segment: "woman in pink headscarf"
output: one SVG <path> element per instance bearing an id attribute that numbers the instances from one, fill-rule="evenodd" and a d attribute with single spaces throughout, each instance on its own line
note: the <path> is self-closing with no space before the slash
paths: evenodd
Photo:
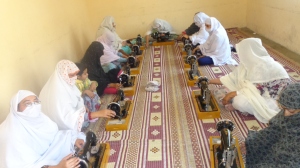
<path id="1" fill-rule="evenodd" d="M 40 99 L 43 103 L 42 109 L 45 114 L 51 119 L 56 122 L 60 130 L 69 129 L 80 131 L 84 120 L 91 120 L 96 118 L 103 117 L 109 118 L 115 116 L 115 112 L 107 109 L 94 112 L 93 113 L 89 112 L 87 114 L 81 94 L 75 84 L 79 70 L 77 66 L 72 62 L 68 60 L 62 60 L 58 62 L 58 63 L 54 72 L 47 82 L 44 86 L 40 93 Z"/>

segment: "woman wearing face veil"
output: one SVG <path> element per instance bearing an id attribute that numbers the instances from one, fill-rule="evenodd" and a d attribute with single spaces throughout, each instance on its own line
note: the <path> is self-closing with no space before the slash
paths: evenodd
<path id="1" fill-rule="evenodd" d="M 85 120 L 91 120 L 95 118 L 103 117 L 108 118 L 115 116 L 115 112 L 107 109 L 101 110 L 94 112 L 87 112 L 80 92 L 78 88 L 76 87 L 75 82 L 77 78 L 77 74 L 79 71 L 78 67 L 72 62 L 68 60 L 62 60 L 57 63 L 55 71 L 44 86 L 40 93 L 40 99 L 43 103 L 42 109 L 45 114 L 52 120 L 57 123 L 59 129 L 62 130 L 67 129 L 71 129 L 81 131 L 82 125 Z"/>
<path id="2" fill-rule="evenodd" d="M 57 125 L 45 115 L 41 112 L 41 106 L 40 102 L 35 94 L 29 91 L 21 90 L 12 98 L 11 103 L 10 112 L 7 117 L 0 126 L 0 159 L 1 157 L 0 168 L 40 168 L 47 165 L 50 167 L 55 167 L 72 168 L 77 166 L 79 162 L 79 159 L 71 156 L 74 152 L 74 145 L 81 148 L 85 139 L 85 135 L 76 131 L 68 130 L 63 130 L 59 131 Z"/>
<path id="3" fill-rule="evenodd" d="M 278 104 L 280 105 L 281 111 L 269 121 L 269 126 L 259 131 L 250 131 L 249 129 L 248 135 L 245 141 L 246 153 L 246 168 L 267 168 L 272 167 L 281 168 L 285 167 L 292 168 L 296 168 L 300 167 L 300 158 L 299 160 L 300 152 L 300 109 L 300 83 L 295 83 L 289 85 L 283 89 L 279 96 Z"/>
<path id="4" fill-rule="evenodd" d="M 237 63 L 231 56 L 231 50 L 228 37 L 226 31 L 219 21 L 215 18 L 211 17 L 207 19 L 206 18 L 205 23 L 206 30 L 209 34 L 209 36 L 204 44 L 202 44 L 195 48 L 193 52 L 194 53 L 195 51 L 200 49 L 203 56 L 198 59 L 199 66 L 200 65 L 221 65 L 228 64 L 237 65 Z"/>

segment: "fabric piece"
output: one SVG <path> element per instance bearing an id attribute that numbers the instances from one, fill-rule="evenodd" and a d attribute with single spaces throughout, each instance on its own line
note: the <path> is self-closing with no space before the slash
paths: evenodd
<path id="1" fill-rule="evenodd" d="M 183 32 L 186 34 L 189 36 L 190 36 L 199 31 L 200 29 L 194 22 Z"/>
<path id="2" fill-rule="evenodd" d="M 43 103 L 42 110 L 47 116 L 57 124 L 60 130 L 70 129 L 72 130 L 76 130 L 80 131 L 84 120 L 84 115 L 86 111 L 84 106 L 84 102 L 78 89 L 75 85 L 71 85 L 67 83 L 61 75 L 61 69 L 64 68 L 66 69 L 70 64 L 74 64 L 76 66 L 73 62 L 66 60 L 62 60 L 57 63 L 55 70 L 46 83 L 42 89 L 40 93 L 40 99 Z M 69 61 L 69 64 L 64 63 Z"/>
<path id="3" fill-rule="evenodd" d="M 253 168 L 278 167 L 299 167 L 300 163 L 299 157 L 300 153 L 300 146 L 299 142 L 300 136 L 300 126 L 299 122 L 300 118 L 300 113 L 291 116 L 285 117 L 283 110 L 271 119 L 269 123 L 269 127 L 259 131 L 249 131 L 245 142 L 246 148 L 246 167 Z"/>
<path id="4" fill-rule="evenodd" d="M 85 63 L 87 66 L 89 77 L 90 80 L 97 81 L 98 83 L 98 85 L 96 89 L 99 96 L 103 95 L 104 90 L 110 82 L 109 76 L 105 73 L 101 66 L 100 57 L 103 55 L 104 51 L 103 53 L 104 46 L 99 42 L 95 41 L 93 42 L 92 42 L 86 51 L 84 56 L 81 61 L 81 63 Z"/>
<path id="5" fill-rule="evenodd" d="M 213 65 L 214 63 L 212 58 L 207 56 L 203 56 L 205 57 L 202 57 L 198 59 L 198 63 L 200 66 L 207 65 Z"/>
<path id="6" fill-rule="evenodd" d="M 284 88 L 280 94 L 279 101 L 279 103 L 287 108 L 292 109 L 300 109 L 300 83 L 294 83 L 296 84 L 291 84 L 285 88 Z"/>
<path id="7" fill-rule="evenodd" d="M 231 53 L 228 36 L 224 28 L 219 21 L 215 18 L 211 17 L 212 18 L 205 19 L 211 21 L 211 29 L 213 29 L 209 31 L 209 36 L 205 43 L 201 45 L 197 46 L 201 49 L 202 54 L 210 57 L 213 59 L 214 65 L 221 65 L 228 64 L 237 65 L 237 62 L 231 57 Z"/>
<path id="8" fill-rule="evenodd" d="M 57 125 L 45 115 L 41 112 L 41 105 L 32 105 L 24 110 L 37 110 L 38 115 L 34 117 L 27 116 L 17 111 L 18 105 L 25 97 L 32 96 L 37 96 L 30 91 L 20 90 L 11 100 L 10 112 L 5 120 L 0 124 L 0 149 L 1 147 L 0 156 L 1 158 L 0 167 L 11 168 L 39 168 L 45 165 L 56 165 L 67 155 L 74 152 L 74 146 L 76 138 L 85 139 L 85 135 L 76 131 L 68 130 L 63 130 L 59 131 Z"/>

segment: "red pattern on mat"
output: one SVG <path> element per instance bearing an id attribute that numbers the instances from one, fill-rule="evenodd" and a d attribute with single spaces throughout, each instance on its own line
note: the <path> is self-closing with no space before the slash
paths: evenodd
<path id="1" fill-rule="evenodd" d="M 139 167 L 155 168 L 166 167 L 210 167 L 209 144 L 209 137 L 218 135 L 214 125 L 222 118 L 230 119 L 235 123 L 234 136 L 238 137 L 240 143 L 243 142 L 247 135 L 248 129 L 260 129 L 266 127 L 266 125 L 258 122 L 253 116 L 236 112 L 227 111 L 221 106 L 221 118 L 209 120 L 198 120 L 194 108 L 191 97 L 191 91 L 199 88 L 187 86 L 184 75 L 184 66 L 182 58 L 180 54 L 181 48 L 176 42 L 175 46 L 168 46 L 152 47 L 148 48 L 144 57 L 142 72 L 138 79 L 137 93 L 132 98 L 134 101 L 134 108 L 130 125 L 129 130 L 108 132 L 103 131 L 104 120 L 99 121 L 98 128 L 92 128 L 99 131 L 99 139 L 110 143 L 111 147 L 111 153 L 108 167 L 126 167 L 130 168 Z M 288 60 L 281 54 L 269 47 L 265 46 L 272 57 L 281 63 L 291 76 L 294 82 L 300 80 L 299 67 Z M 211 78 L 219 77 L 231 72 L 234 66 L 226 65 L 222 66 L 206 66 L 200 67 L 201 73 Z M 228 35 L 231 43 L 234 44 L 247 37 L 236 29 L 227 29 Z M 161 83 L 160 90 L 152 93 L 144 90 L 147 82 L 155 79 L 159 79 Z M 232 53 L 232 57 L 239 62 L 237 54 Z M 217 86 L 210 86 L 210 89 L 215 89 Z"/>

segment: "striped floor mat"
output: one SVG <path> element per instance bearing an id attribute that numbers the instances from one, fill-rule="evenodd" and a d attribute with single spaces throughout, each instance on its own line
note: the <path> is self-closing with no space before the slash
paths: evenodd
<path id="1" fill-rule="evenodd" d="M 209 137 L 219 135 L 215 125 L 221 119 L 214 119 L 198 120 L 193 105 L 191 97 L 191 92 L 198 88 L 187 86 L 184 74 L 183 61 L 181 55 L 180 42 L 174 45 L 164 46 L 153 46 L 147 49 L 144 57 L 142 73 L 139 75 L 138 80 L 137 93 L 132 97 L 127 97 L 134 101 L 134 107 L 130 125 L 128 130 L 124 131 L 113 131 L 109 132 L 105 131 L 105 120 L 103 119 L 90 125 L 88 129 L 97 132 L 98 137 L 101 142 L 109 142 L 111 147 L 108 168 L 167 168 L 172 167 L 193 168 L 210 167 L 209 144 Z M 228 111 L 221 107 L 221 118 L 229 119 L 235 123 L 234 136 L 238 137 L 239 141 L 243 142 L 249 129 L 254 130 L 258 130 L 267 126 L 257 121 L 253 116 L 237 112 Z M 284 66 L 290 75 L 293 81 L 300 81 L 299 67 L 293 64 L 293 62 L 285 59 L 283 55 L 273 50 L 269 47 L 265 46 L 271 55 Z M 204 66 L 200 68 L 202 74 L 211 78 L 219 77 L 232 71 L 235 66 L 226 65 L 222 66 Z M 227 29 L 228 35 L 232 44 L 235 44 L 246 36 L 236 29 Z M 156 92 L 146 92 L 144 88 L 149 80 L 156 80 L 161 84 L 160 89 Z M 104 104 L 111 101 L 113 97 L 107 95 L 102 98 Z M 233 58 L 238 62 L 238 54 L 232 53 Z M 210 86 L 210 89 L 215 89 L 215 86 Z"/>

